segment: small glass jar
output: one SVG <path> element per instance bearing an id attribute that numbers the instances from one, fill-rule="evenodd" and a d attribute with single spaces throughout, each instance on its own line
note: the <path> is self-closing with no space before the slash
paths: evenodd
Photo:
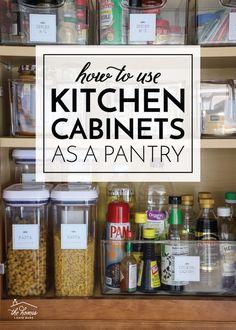
<path id="1" fill-rule="evenodd" d="M 35 65 L 21 65 L 18 70 L 19 74 L 18 79 L 14 79 L 9 81 L 9 85 L 11 105 L 11 132 L 13 136 L 35 136 L 36 112 L 36 103 L 35 80 Z"/>
<path id="2" fill-rule="evenodd" d="M 49 191 L 46 185 L 36 184 L 15 184 L 10 186 L 3 191 L 3 198 L 5 205 L 6 250 L 7 272 L 7 296 L 41 296 L 45 294 L 47 289 L 47 246 L 48 224 L 48 211 Z"/>
<path id="3" fill-rule="evenodd" d="M 15 163 L 15 182 L 20 182 L 24 183 L 29 182 L 35 182 L 35 157 L 36 159 L 35 149 L 14 149 L 12 153 L 12 157 Z"/>
<path id="4" fill-rule="evenodd" d="M 51 196 L 53 207 L 54 231 L 54 258 L 55 280 L 55 292 L 56 296 L 90 296 L 93 294 L 94 282 L 94 257 L 95 235 L 96 209 L 96 203 L 98 195 L 96 188 L 87 184 L 72 183 L 70 184 L 59 184 L 51 191 Z"/>

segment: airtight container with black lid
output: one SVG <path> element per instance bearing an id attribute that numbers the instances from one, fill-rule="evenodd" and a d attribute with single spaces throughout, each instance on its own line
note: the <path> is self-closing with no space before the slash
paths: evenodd
<path id="1" fill-rule="evenodd" d="M 96 205 L 98 194 L 97 189 L 90 184 L 74 183 L 68 184 L 59 184 L 51 191 L 51 199 L 53 207 L 54 237 L 54 256 L 55 278 L 55 292 L 56 296 L 90 296 L 93 294 L 94 280 L 94 257 L 95 235 L 96 211 Z"/>
<path id="2" fill-rule="evenodd" d="M 15 163 L 15 177 L 14 175 L 15 182 L 24 182 L 22 183 L 31 182 L 35 182 L 35 162 L 36 156 L 35 149 L 14 149 L 12 153 L 12 157 Z"/>
<path id="3" fill-rule="evenodd" d="M 6 251 L 7 273 L 7 296 L 40 296 L 45 294 L 47 289 L 47 247 L 48 225 L 48 212 L 49 190 L 47 185 L 27 183 L 29 184 L 14 184 L 3 190 L 3 199 L 5 206 Z"/>

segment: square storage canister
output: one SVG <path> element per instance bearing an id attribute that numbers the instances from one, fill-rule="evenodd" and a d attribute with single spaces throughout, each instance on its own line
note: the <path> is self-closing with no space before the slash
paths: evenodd
<path id="1" fill-rule="evenodd" d="M 47 250 L 48 228 L 48 211 L 49 191 L 46 185 L 32 184 L 16 184 L 10 186 L 3 191 L 3 198 L 5 205 L 5 220 L 7 271 L 7 296 L 41 296 L 45 294 L 47 289 Z"/>
<path id="2" fill-rule="evenodd" d="M 236 113 L 235 92 L 233 83 L 232 79 L 227 81 L 203 81 L 201 84 L 201 89 L 200 93 L 201 99 L 201 134 L 207 136 L 219 136 L 223 137 L 232 136 L 236 134 Z"/>
<path id="3" fill-rule="evenodd" d="M 89 13 L 93 2 L 89 0 L 38 0 L 34 1 L 28 0 L 7 0 L 5 5 L 3 7 L 3 20 L 1 26 L 1 42 L 4 44 L 47 44 L 51 43 L 68 44 L 88 44 L 89 19 Z"/>
<path id="4" fill-rule="evenodd" d="M 93 294 L 94 282 L 94 257 L 95 235 L 96 209 L 96 203 L 98 195 L 97 191 L 92 185 L 74 184 L 59 184 L 51 191 L 51 196 L 53 208 L 54 228 L 54 260 L 55 282 L 55 292 L 56 296 L 90 296 Z"/>
<path id="5" fill-rule="evenodd" d="M 196 43 L 199 44 L 208 46 L 215 45 L 219 45 L 236 44 L 236 31 L 235 27 L 236 23 L 236 0 L 196 0 Z"/>
<path id="6" fill-rule="evenodd" d="M 100 39 L 100 44 L 160 44 L 162 45 L 173 44 L 177 45 L 186 43 L 187 18 L 188 10 L 188 0 L 182 0 L 175 1 L 171 0 L 156 0 L 152 1 L 148 0 L 99 0 L 98 14 Z"/>

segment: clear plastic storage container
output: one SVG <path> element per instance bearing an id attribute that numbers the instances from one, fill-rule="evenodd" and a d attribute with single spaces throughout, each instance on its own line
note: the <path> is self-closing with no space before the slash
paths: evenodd
<path id="1" fill-rule="evenodd" d="M 40 296 L 45 294 L 47 290 L 47 250 L 48 228 L 48 211 L 49 191 L 46 186 L 39 184 L 15 184 L 10 186 L 3 191 L 3 198 L 5 206 L 5 231 L 7 271 L 7 296 Z"/>
<path id="2" fill-rule="evenodd" d="M 31 182 L 35 182 L 35 162 L 36 156 L 35 149 L 14 149 L 12 153 L 12 157 L 15 163 L 15 176 L 14 178 L 16 182 L 24 182 L 22 183 Z"/>
<path id="3" fill-rule="evenodd" d="M 35 136 L 36 114 L 36 101 L 35 78 L 35 65 L 21 65 L 18 71 L 20 76 L 16 79 L 9 80 L 10 107 L 11 105 L 11 132 L 13 136 Z"/>
<path id="4" fill-rule="evenodd" d="M 34 1 L 26 0 L 2 0 L 4 13 L 1 28 L 1 43 L 6 44 L 12 43 L 19 44 L 44 44 L 48 43 L 75 44 L 88 44 L 89 17 L 89 13 L 92 2 L 91 0 L 38 0 Z"/>
<path id="5" fill-rule="evenodd" d="M 152 1 L 146 0 L 140 0 L 136 1 L 128 0 L 99 0 L 99 20 L 100 44 L 177 44 L 185 44 L 186 42 L 187 19 L 188 11 L 188 0 L 180 0 L 176 1 L 172 0 L 156 0 Z"/>
<path id="6" fill-rule="evenodd" d="M 196 0 L 196 40 L 197 44 L 206 45 L 208 46 L 213 45 L 218 45 L 223 44 L 223 45 L 236 43 L 236 31 L 235 27 L 236 23 L 236 0 Z"/>
<path id="7" fill-rule="evenodd" d="M 201 84 L 201 89 L 200 93 L 201 99 L 201 131 L 202 135 L 209 136 L 222 136 L 220 137 L 235 135 L 236 131 L 236 111 L 235 94 L 232 81 L 203 81 Z"/>
<path id="8" fill-rule="evenodd" d="M 56 296 L 90 296 L 93 294 L 94 280 L 94 258 L 95 236 L 96 208 L 96 203 L 98 195 L 97 190 L 90 185 L 76 184 L 59 184 L 51 191 L 51 196 L 53 207 L 54 231 L 54 255 L 55 277 L 55 292 Z"/>
<path id="9" fill-rule="evenodd" d="M 132 246 L 140 245 L 142 251 L 145 251 L 145 246 L 149 244 L 154 244 L 155 253 L 155 257 L 154 261 L 157 261 L 152 274 L 154 280 L 154 274 L 158 273 L 161 283 L 156 291 L 151 295 L 168 295 L 172 294 L 179 295 L 223 295 L 236 296 L 236 286 L 233 281 L 231 285 L 225 286 L 225 273 L 229 268 L 236 275 L 235 267 L 236 257 L 236 241 L 214 241 L 210 240 L 202 241 L 172 241 L 174 240 L 164 241 L 142 240 L 140 241 L 131 241 Z M 101 269 L 102 291 L 105 294 L 123 294 L 112 290 L 106 285 L 106 257 L 110 242 L 109 240 L 102 240 L 101 245 L 102 265 Z M 142 276 L 142 281 L 149 280 L 149 273 L 142 274 L 142 268 L 139 267 L 138 276 L 138 283 L 135 291 L 134 287 L 132 293 L 123 293 L 125 294 L 138 295 L 151 294 L 149 293 L 143 293 L 139 286 L 139 282 Z M 172 290 L 171 286 L 177 286 L 182 286 L 182 290 L 177 292 Z M 166 267 L 162 268 L 163 260 Z M 141 263 L 145 258 L 141 257 Z M 153 279 L 152 285 L 156 285 Z M 169 285 L 165 285 L 167 280 Z"/>

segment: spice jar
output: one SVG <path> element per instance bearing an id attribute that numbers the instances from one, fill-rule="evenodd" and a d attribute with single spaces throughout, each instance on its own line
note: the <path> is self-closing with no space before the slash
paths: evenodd
<path id="1" fill-rule="evenodd" d="M 9 81 L 10 96 L 11 112 L 11 131 L 13 136 L 34 136 L 35 134 L 36 107 L 35 88 L 35 65 L 21 65 L 18 70 L 19 74 L 18 79 L 14 79 Z"/>
<path id="2" fill-rule="evenodd" d="M 35 182 L 35 157 L 36 159 L 35 149 L 14 149 L 12 153 L 12 157 L 15 163 L 15 182 L 24 182 L 22 183 L 31 182 Z"/>
<path id="3" fill-rule="evenodd" d="M 47 243 L 48 221 L 48 211 L 49 191 L 46 185 L 36 184 L 15 184 L 10 186 L 3 191 L 3 198 L 5 205 L 6 250 L 7 272 L 7 296 L 40 296 L 46 294 L 47 284 Z"/>
<path id="4" fill-rule="evenodd" d="M 93 293 L 94 279 L 94 255 L 95 235 L 96 203 L 98 195 L 97 191 L 92 185 L 75 183 L 73 184 L 59 184 L 51 191 L 51 196 L 53 207 L 54 231 L 54 257 L 55 279 L 55 292 L 56 296 L 91 296 Z"/>
<path id="5" fill-rule="evenodd" d="M 169 38 L 169 29 L 170 25 L 168 20 L 161 19 L 157 19 L 156 24 L 156 38 L 155 43 L 158 44 L 168 44 Z"/>

